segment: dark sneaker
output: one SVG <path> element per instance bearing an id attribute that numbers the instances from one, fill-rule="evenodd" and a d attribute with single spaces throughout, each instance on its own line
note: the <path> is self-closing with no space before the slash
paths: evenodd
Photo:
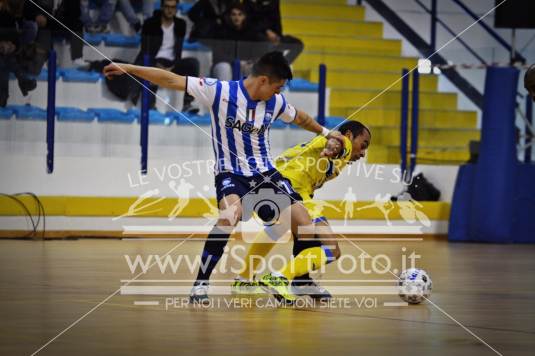
<path id="1" fill-rule="evenodd" d="M 332 296 L 328 290 L 321 286 L 311 279 L 305 279 L 301 280 L 297 278 L 292 281 L 291 287 L 292 291 L 295 295 L 303 296 L 301 295 L 307 295 L 314 299 L 324 301 L 328 300 L 332 298 Z"/>

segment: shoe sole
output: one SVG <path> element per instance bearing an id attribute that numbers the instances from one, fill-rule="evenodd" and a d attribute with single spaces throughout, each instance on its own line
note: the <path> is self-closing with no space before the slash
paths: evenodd
<path id="1" fill-rule="evenodd" d="M 292 300 L 287 299 L 282 295 L 274 288 L 260 280 L 259 282 L 261 286 L 261 287 L 267 294 L 271 294 L 272 295 L 280 302 L 284 302 L 286 304 L 291 305 L 295 302 Z"/>

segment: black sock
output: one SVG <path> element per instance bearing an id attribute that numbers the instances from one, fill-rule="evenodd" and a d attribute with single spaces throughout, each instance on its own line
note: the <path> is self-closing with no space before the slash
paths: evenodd
<path id="1" fill-rule="evenodd" d="M 230 234 L 230 228 L 224 227 L 214 226 L 208 237 L 203 250 L 201 258 L 201 267 L 200 265 L 195 285 L 196 285 L 203 281 L 208 282 L 214 268 L 224 252 L 224 249 L 228 241 Z"/>
<path id="2" fill-rule="evenodd" d="M 294 239 L 293 252 L 293 256 L 295 257 L 296 256 L 302 251 L 309 248 L 318 247 L 322 245 L 320 241 L 315 239 L 316 240 L 308 240 L 302 241 L 298 239 Z M 293 280 L 294 284 L 305 283 L 309 282 L 311 279 L 310 275 L 307 273 L 303 275 L 295 277 Z"/>

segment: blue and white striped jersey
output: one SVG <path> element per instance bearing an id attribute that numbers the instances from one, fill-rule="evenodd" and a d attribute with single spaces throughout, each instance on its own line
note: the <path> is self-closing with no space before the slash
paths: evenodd
<path id="1" fill-rule="evenodd" d="M 275 168 L 270 151 L 269 133 L 271 124 L 278 118 L 289 124 L 296 118 L 296 109 L 288 103 L 282 94 L 276 94 L 268 101 L 255 101 L 250 98 L 244 86 L 243 81 L 219 81 L 215 79 L 187 77 L 186 91 L 202 104 L 210 108 L 212 121 L 211 130 L 212 141 L 216 162 L 215 168 L 216 174 L 222 172 L 231 172 L 238 175 L 249 176 L 262 173 Z"/>

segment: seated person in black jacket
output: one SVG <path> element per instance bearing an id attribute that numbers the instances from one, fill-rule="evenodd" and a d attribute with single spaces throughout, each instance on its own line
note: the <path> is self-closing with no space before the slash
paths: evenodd
<path id="1" fill-rule="evenodd" d="M 161 0 L 161 10 L 156 10 L 152 17 L 148 18 L 143 25 L 141 34 L 142 38 L 142 42 L 141 51 L 136 59 L 136 64 L 140 65 L 144 65 L 144 55 L 148 53 L 149 59 L 149 65 L 172 71 L 172 72 L 181 75 L 192 76 L 199 77 L 199 63 L 197 59 L 193 58 L 181 58 L 182 54 L 183 40 L 186 35 L 186 22 L 182 19 L 176 17 L 178 0 Z M 187 112 L 199 111 L 192 107 L 193 97 L 186 93 L 184 99 L 182 111 Z M 140 86 L 136 85 L 136 92 L 133 97 L 135 103 L 139 95 Z M 154 96 L 152 94 L 150 106 L 153 107 L 155 102 Z M 157 86 L 152 86 L 150 90 L 157 91 Z"/>
<path id="2" fill-rule="evenodd" d="M 223 26 L 225 20 L 224 18 L 230 7 L 236 0 L 198 0 L 187 13 L 188 18 L 193 22 L 193 27 L 190 34 L 190 40 L 195 41 L 200 40 L 217 38 L 220 31 Z"/>
<path id="3" fill-rule="evenodd" d="M 293 36 L 283 34 L 281 21 L 279 0 L 242 0 L 245 7 L 251 18 L 250 19 L 274 46 L 273 50 L 277 50 L 285 53 L 285 56 L 289 63 L 292 63 L 299 55 L 303 50 L 304 46 L 302 41 Z"/>
<path id="4" fill-rule="evenodd" d="M 266 45 L 265 36 L 261 33 L 249 22 L 247 13 L 243 5 L 236 3 L 230 7 L 223 24 L 217 35 L 217 40 L 213 41 L 210 46 L 213 52 L 213 62 L 212 75 L 218 79 L 227 81 L 232 79 L 232 62 L 236 59 L 240 59 L 240 71 L 243 77 L 248 75 L 254 61 L 269 49 Z"/>

